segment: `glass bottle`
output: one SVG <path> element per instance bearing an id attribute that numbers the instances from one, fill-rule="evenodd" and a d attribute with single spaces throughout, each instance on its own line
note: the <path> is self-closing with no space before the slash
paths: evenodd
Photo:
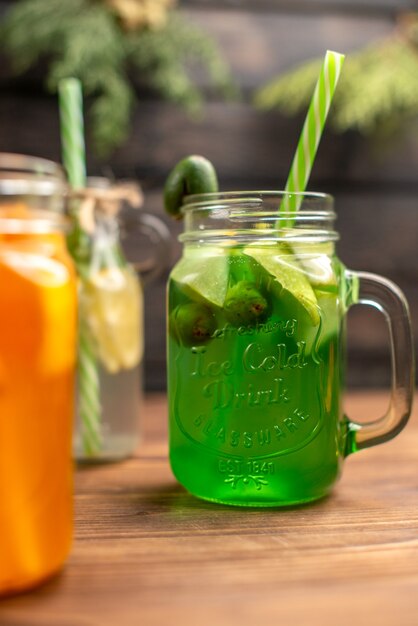
<path id="1" fill-rule="evenodd" d="M 73 514 L 71 446 L 76 350 L 76 317 L 77 313 L 75 269 L 66 249 L 65 233 L 69 225 L 63 216 L 66 187 L 63 171 L 57 164 L 41 159 L 22 155 L 0 154 L 0 477 L 0 595 L 32 587 L 60 569 L 69 551 L 72 536 Z"/>
<path id="2" fill-rule="evenodd" d="M 140 425 L 143 347 L 143 283 L 141 279 L 141 268 L 146 267 L 145 280 L 153 279 L 163 270 L 168 257 L 167 251 L 170 238 L 167 228 L 160 220 L 139 210 L 142 198 L 139 188 L 134 182 L 113 184 L 106 178 L 89 179 L 89 187 L 82 202 L 87 203 L 93 198 L 95 203 L 90 215 L 84 216 L 84 230 L 88 235 L 85 257 L 78 265 L 80 305 L 80 337 L 76 426 L 74 444 L 76 460 L 89 463 L 121 460 L 132 455 L 137 448 L 140 438 Z M 144 237 L 151 241 L 151 250 L 145 263 L 128 264 L 121 242 L 121 226 L 124 234 L 127 228 L 132 249 L 132 239 Z"/>

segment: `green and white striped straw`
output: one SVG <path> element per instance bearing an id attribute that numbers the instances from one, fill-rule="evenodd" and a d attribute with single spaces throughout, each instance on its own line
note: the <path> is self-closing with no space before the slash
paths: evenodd
<path id="1" fill-rule="evenodd" d="M 94 353 L 90 333 L 85 319 L 80 316 L 79 327 L 78 374 L 78 398 L 79 418 L 81 430 L 83 451 L 86 457 L 95 457 L 102 449 L 101 420 L 100 388 L 97 361 Z"/>
<path id="2" fill-rule="evenodd" d="M 68 78 L 60 81 L 59 86 L 59 98 L 61 133 L 61 142 L 63 163 L 66 170 L 70 184 L 75 189 L 84 188 L 86 183 L 86 164 L 84 135 L 83 102 L 82 89 L 80 81 L 75 78 Z"/>
<path id="3" fill-rule="evenodd" d="M 85 320 L 80 319 L 79 325 L 78 368 L 78 406 L 83 448 L 85 456 L 95 456 L 102 448 L 101 428 L 101 413 L 99 376 L 97 362 L 93 349 L 91 337 Z M 70 185 L 75 189 L 84 188 L 86 183 L 86 166 L 84 132 L 82 87 L 80 81 L 74 78 L 60 80 L 59 87 L 59 96 L 62 150 L 63 163 L 67 172 Z M 79 267 L 79 276 L 82 271 Z M 74 218 L 78 219 L 75 213 Z"/>
<path id="4" fill-rule="evenodd" d="M 280 205 L 280 213 L 296 213 L 300 207 L 302 197 L 293 194 L 305 191 L 310 175 L 323 130 L 334 94 L 340 75 L 345 56 L 334 51 L 327 51 L 320 72 L 310 104 L 289 174 L 285 188 L 286 193 Z M 280 224 L 292 227 L 294 221 L 290 217 L 286 224 Z"/>

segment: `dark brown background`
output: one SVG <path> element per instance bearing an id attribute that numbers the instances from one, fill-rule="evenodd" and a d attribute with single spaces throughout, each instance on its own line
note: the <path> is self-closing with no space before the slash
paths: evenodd
<path id="1" fill-rule="evenodd" d="M 173 234 L 172 264 L 181 251 L 175 239 L 180 228 L 162 215 L 161 190 L 165 176 L 176 161 L 187 153 L 203 153 L 216 165 L 223 189 L 281 188 L 284 184 L 300 130 L 303 117 L 289 119 L 279 114 L 257 112 L 249 105 L 252 91 L 273 76 L 313 56 L 321 56 L 327 48 L 349 53 L 389 33 L 393 27 L 398 10 L 416 8 L 416 2 L 404 0 L 288 0 L 283 2 L 271 0 L 184 0 L 179 4 L 190 20 L 206 29 L 217 41 L 231 65 L 244 94 L 244 103 L 226 104 L 216 99 L 204 77 L 197 77 L 210 95 L 204 118 L 196 123 L 170 104 L 163 103 L 149 93 L 139 93 L 140 103 L 136 109 L 130 140 L 111 159 L 109 165 L 116 176 L 139 178 L 146 194 L 145 210 L 163 217 Z M 398 283 L 409 299 L 415 330 L 418 338 L 418 264 L 417 251 L 418 219 L 418 133 L 412 126 L 407 136 L 388 146 L 378 146 L 353 132 L 338 136 L 327 130 L 324 135 L 310 183 L 310 190 L 327 191 L 335 196 L 339 230 L 343 238 L 338 246 L 341 258 L 349 267 L 381 273 Z M 33 154 L 60 160 L 60 151 L 57 104 L 55 98 L 43 92 L 38 71 L 19 79 L 11 78 L 6 61 L 0 60 L 0 150 Z M 389 382 L 387 336 L 384 323 L 376 312 L 355 310 L 350 314 L 349 333 L 350 346 L 348 375 L 349 383 L 356 386 L 384 385 Z M 166 274 L 146 290 L 146 385 L 148 389 L 163 389 L 165 384 L 164 306 Z M 88 154 L 90 174 L 103 173 L 103 166 Z M 0 1 L 0 15 L 12 4 Z"/>

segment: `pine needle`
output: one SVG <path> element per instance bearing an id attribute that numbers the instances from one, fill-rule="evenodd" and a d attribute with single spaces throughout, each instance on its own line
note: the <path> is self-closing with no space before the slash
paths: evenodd
<path id="1" fill-rule="evenodd" d="M 371 45 L 359 52 L 347 57 L 339 85 L 334 97 L 330 120 L 335 130 L 341 132 L 354 129 L 365 135 L 384 134 L 397 131 L 410 120 L 418 116 L 418 50 L 408 39 L 396 32 L 392 36 Z M 255 96 L 255 105 L 260 109 L 267 110 L 276 109 L 290 116 L 307 108 L 321 64 L 319 59 L 307 63 L 294 70 L 272 81 L 258 91 Z"/>
<path id="2" fill-rule="evenodd" d="M 55 94 L 60 79 L 73 76 L 81 80 L 85 95 L 91 97 L 93 102 L 90 112 L 94 143 L 97 153 L 104 157 L 127 139 L 136 96 L 133 81 L 139 78 L 157 90 L 164 98 L 181 106 L 192 114 L 201 109 L 205 94 L 193 83 L 189 73 L 190 64 L 197 64 L 206 70 L 215 88 L 225 97 L 237 96 L 230 72 L 213 40 L 171 11 L 165 25 L 160 28 L 126 31 L 113 11 L 105 1 L 77 0 L 20 0 L 8 13 L 0 29 L 2 45 L 11 58 L 15 73 L 23 73 L 43 59 L 48 60 L 47 88 Z"/>

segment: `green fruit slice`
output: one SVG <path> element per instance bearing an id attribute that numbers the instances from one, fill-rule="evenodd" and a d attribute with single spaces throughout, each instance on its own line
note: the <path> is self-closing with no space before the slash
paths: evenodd
<path id="1" fill-rule="evenodd" d="M 229 270 L 228 257 L 224 255 L 212 257 L 185 257 L 178 263 L 172 272 L 171 277 L 176 283 L 178 288 L 191 299 L 196 301 L 201 302 L 217 307 L 222 307 L 224 303 L 228 287 L 229 277 Z"/>
<path id="2" fill-rule="evenodd" d="M 212 164 L 206 158 L 196 155 L 191 155 L 181 160 L 173 169 L 170 173 L 166 181 L 164 188 L 164 205 L 166 210 L 169 214 L 177 219 L 181 219 L 182 216 L 180 210 L 183 204 L 183 200 L 185 196 L 193 194 L 209 193 L 218 191 L 218 184 L 216 172 Z"/>
<path id="3" fill-rule="evenodd" d="M 276 253 L 270 245 L 265 248 L 247 246 L 244 250 L 245 254 L 254 259 L 269 274 L 274 278 L 274 286 L 280 290 L 279 297 L 282 295 L 283 290 L 289 293 L 297 300 L 308 315 L 313 325 L 318 325 L 320 321 L 320 317 L 317 299 L 311 285 L 296 259 L 290 247 L 286 244 L 278 244 Z"/>
<path id="4" fill-rule="evenodd" d="M 309 281 L 313 288 L 318 288 L 325 291 L 334 291 L 337 285 L 337 278 L 333 264 L 332 256 L 333 252 L 333 247 L 332 243 L 305 244 L 297 242 L 290 245 L 300 265 L 305 272 Z"/>

